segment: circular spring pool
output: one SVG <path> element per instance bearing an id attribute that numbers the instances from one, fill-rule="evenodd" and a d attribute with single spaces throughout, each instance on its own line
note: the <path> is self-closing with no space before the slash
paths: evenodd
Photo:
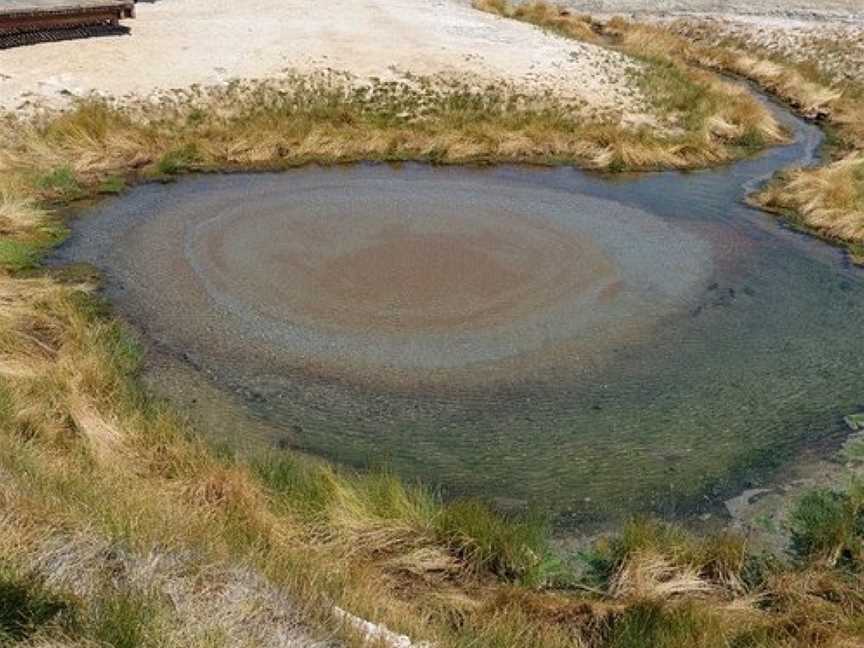
<path id="1" fill-rule="evenodd" d="M 740 202 L 748 182 L 792 163 L 811 159 L 820 137 L 814 127 L 787 116 L 797 142 L 720 170 L 606 178 L 570 169 L 495 168 L 479 169 L 368 165 L 262 174 L 193 177 L 168 186 L 147 184 L 99 205 L 77 223 L 60 259 L 92 262 L 106 271 L 108 296 L 162 348 L 183 356 L 218 384 L 244 395 L 249 410 L 283 432 L 292 445 L 356 466 L 385 465 L 399 474 L 439 486 L 447 493 L 480 495 L 510 506 L 540 506 L 555 514 L 560 523 L 606 521 L 639 512 L 684 514 L 706 506 L 749 481 L 760 480 L 807 448 L 829 447 L 842 436 L 842 415 L 861 406 L 864 369 L 860 329 L 864 307 L 864 279 L 835 249 L 790 231 Z"/>

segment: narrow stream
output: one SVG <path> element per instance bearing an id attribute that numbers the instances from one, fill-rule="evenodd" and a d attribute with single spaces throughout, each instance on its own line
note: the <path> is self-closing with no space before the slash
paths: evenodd
<path id="1" fill-rule="evenodd" d="M 447 495 L 477 494 L 509 508 L 538 507 L 551 511 L 562 527 L 611 522 L 638 512 L 680 517 L 711 508 L 723 496 L 769 477 L 805 450 L 828 452 L 845 434 L 841 416 L 864 406 L 864 362 L 860 330 L 864 307 L 864 273 L 848 265 L 841 251 L 785 228 L 741 201 L 754 184 L 784 166 L 811 163 L 822 140 L 817 128 L 776 107 L 795 135 L 795 142 L 719 170 L 606 177 L 569 168 L 442 168 L 416 164 L 310 168 L 282 173 L 197 176 L 169 185 L 144 185 L 100 204 L 78 220 L 57 261 L 90 261 L 106 273 L 108 298 L 159 348 L 185 360 L 226 392 L 242 395 L 245 408 L 276 431 L 272 440 L 354 466 L 385 466 L 401 475 L 439 486 Z"/>

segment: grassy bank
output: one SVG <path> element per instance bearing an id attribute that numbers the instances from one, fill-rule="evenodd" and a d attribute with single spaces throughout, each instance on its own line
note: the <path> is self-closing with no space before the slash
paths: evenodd
<path id="1" fill-rule="evenodd" d="M 64 117 L 6 124 L 4 147 L 7 168 L 36 167 L 34 172 L 53 171 L 42 179 L 47 188 L 66 195 L 94 169 L 131 167 L 165 175 L 179 170 L 233 167 L 283 167 L 311 162 L 335 163 L 362 160 L 419 160 L 437 163 L 568 163 L 590 168 L 618 170 L 702 167 L 737 158 L 764 145 L 783 138 L 773 117 L 748 95 L 733 87 L 694 84 L 676 69 L 651 67 L 642 80 L 642 88 L 663 87 L 662 94 L 652 98 L 649 114 L 669 115 L 668 102 L 674 102 L 681 112 L 659 124 L 629 124 L 619 115 L 598 115 L 577 100 L 566 102 L 547 94 L 527 95 L 501 83 L 479 87 L 435 78 L 359 86 L 336 74 L 266 83 L 235 83 L 225 88 L 197 89 L 163 96 L 159 104 L 151 102 L 114 107 L 100 101 L 89 101 Z M 45 139 L 54 145 L 50 151 L 38 148 Z"/>
<path id="2" fill-rule="evenodd" d="M 615 142 L 615 157 L 624 168 L 643 168 L 646 160 L 656 159 L 663 168 L 712 165 L 733 159 L 744 152 L 784 141 L 784 134 L 772 114 L 745 89 L 691 65 L 666 47 L 657 47 L 650 41 L 616 38 L 613 44 L 610 30 L 586 16 L 577 15 L 544 2 L 511 3 L 504 0 L 475 0 L 474 6 L 483 11 L 536 25 L 567 37 L 608 46 L 614 45 L 618 50 L 641 63 L 632 74 L 636 83 L 647 100 L 656 122 L 639 127 L 639 138 L 618 138 Z"/>
<path id="3" fill-rule="evenodd" d="M 441 502 L 433 493 L 383 474 L 357 474 L 288 453 L 242 458 L 209 448 L 187 419 L 141 390 L 135 378 L 142 350 L 95 293 L 97 279 L 86 273 L 41 268 L 38 257 L 64 236 L 64 224 L 51 210 L 75 199 L 122 191 L 126 183 L 200 169 L 282 167 L 311 161 L 334 162 L 366 158 L 456 161 L 597 161 L 609 159 L 609 144 L 581 138 L 586 126 L 549 98 L 523 97 L 501 88 L 475 93 L 459 88 L 418 90 L 391 86 L 356 92 L 330 82 L 297 80 L 286 86 L 236 86 L 216 92 L 190 92 L 153 107 L 86 102 L 69 111 L 28 119 L 7 117 L 0 138 L 0 644 L 96 646 L 272 646 L 335 635 L 350 645 L 363 643 L 363 632 L 335 611 L 335 606 L 437 646 L 675 647 L 856 645 L 864 634 L 864 585 L 861 580 L 862 500 L 860 489 L 845 494 L 817 493 L 800 505 L 795 520 L 793 559 L 783 561 L 750 555 L 740 537 L 697 538 L 655 522 L 634 523 L 587 554 L 588 573 L 580 578 L 553 553 L 543 520 L 501 518 L 476 501 Z"/>
<path id="4" fill-rule="evenodd" d="M 544 2 L 509 3 L 504 0 L 476 0 L 475 7 L 556 31 L 566 36 L 605 44 L 649 63 L 644 85 L 654 89 L 655 105 L 660 112 L 684 116 L 691 128 L 706 130 L 716 123 L 744 125 L 745 137 L 760 141 L 772 134 L 756 126 L 763 120 L 745 103 L 737 101 L 727 104 L 728 90 L 701 76 L 696 67 L 746 77 L 809 117 L 824 121 L 830 128 L 829 163 L 819 168 L 791 169 L 779 174 L 766 188 L 751 198 L 756 205 L 783 215 L 820 237 L 847 245 L 854 259 L 864 261 L 864 85 L 853 75 L 837 75 L 835 70 L 820 64 L 819 57 L 832 57 L 843 44 L 820 43 L 821 48 L 798 55 L 795 61 L 741 38 L 715 33 L 709 24 L 683 20 L 672 23 L 642 24 L 618 18 L 600 23 Z M 688 80 L 690 89 L 682 85 L 680 79 Z M 698 95 L 693 87 L 703 88 Z"/>

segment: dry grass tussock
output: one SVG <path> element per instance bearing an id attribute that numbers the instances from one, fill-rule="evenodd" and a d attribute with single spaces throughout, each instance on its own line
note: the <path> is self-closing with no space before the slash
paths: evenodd
<path id="1" fill-rule="evenodd" d="M 133 335 L 114 319 L 94 291 L 94 276 L 75 268 L 47 270 L 39 266 L 39 254 L 62 238 L 65 226 L 50 208 L 78 198 L 121 192 L 126 181 L 205 168 L 280 166 L 316 160 L 330 162 L 377 155 L 382 159 L 490 159 L 507 144 L 501 132 L 519 134 L 541 160 L 583 146 L 605 154 L 611 142 L 583 143 L 567 113 L 519 96 L 459 94 L 422 96 L 395 88 L 356 95 L 330 94 L 316 86 L 279 91 L 258 87 L 230 87 L 219 104 L 210 93 L 193 93 L 155 108 L 117 108 L 98 102 L 26 123 L 11 117 L 0 132 L 0 212 L 4 229 L 0 237 L 0 643 L 36 646 L 63 645 L 168 646 L 307 645 L 312 639 L 337 636 L 347 645 L 363 645 L 366 631 L 336 608 L 437 646 L 589 648 L 637 646 L 827 646 L 861 636 L 861 567 L 846 549 L 854 543 L 857 508 L 838 507 L 842 533 L 810 534 L 805 545 L 838 556 L 835 566 L 760 568 L 737 539 L 698 540 L 658 524 L 635 524 L 594 550 L 588 581 L 576 579 L 550 547 L 543 520 L 502 518 L 474 500 L 444 503 L 422 487 L 409 487 L 387 474 L 358 474 L 288 453 L 242 458 L 212 451 L 184 417 L 142 391 L 134 379 L 141 353 Z M 313 100 L 297 103 L 308 89 Z"/>
<path id="2" fill-rule="evenodd" d="M 799 169 L 786 172 L 781 175 L 757 196 L 757 202 L 762 206 L 779 210 L 787 210 L 791 212 L 790 216 L 831 239 L 853 242 L 859 245 L 852 247 L 852 252 L 860 259 L 860 246 L 864 240 L 864 154 L 854 154 L 816 169 Z"/>

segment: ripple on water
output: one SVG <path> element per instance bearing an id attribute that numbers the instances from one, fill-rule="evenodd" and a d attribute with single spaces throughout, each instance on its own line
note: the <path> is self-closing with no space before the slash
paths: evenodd
<path id="1" fill-rule="evenodd" d="M 184 221 L 184 235 L 170 256 L 190 269 L 194 282 L 168 275 L 157 279 L 162 289 L 180 294 L 202 290 L 223 317 L 230 314 L 245 337 L 277 343 L 283 359 L 307 357 L 336 375 L 360 372 L 373 379 L 394 375 L 401 381 L 422 382 L 430 370 L 489 371 L 499 360 L 522 372 L 530 354 L 549 364 L 548 348 L 595 335 L 601 327 L 607 343 L 633 330 L 635 321 L 644 332 L 674 309 L 705 280 L 711 269 L 710 243 L 641 210 L 573 193 L 514 189 L 495 182 L 449 182 L 443 202 L 441 183 L 364 177 L 368 170 L 346 178 L 337 188 L 314 173 L 292 179 L 287 187 L 281 180 L 261 180 L 254 204 L 242 198 L 227 202 L 217 195 L 174 206 L 173 217 Z M 142 227 L 164 227 L 160 218 Z M 148 267 L 146 273 L 157 277 L 159 267 Z M 144 250 L 142 263 L 155 264 Z"/>

